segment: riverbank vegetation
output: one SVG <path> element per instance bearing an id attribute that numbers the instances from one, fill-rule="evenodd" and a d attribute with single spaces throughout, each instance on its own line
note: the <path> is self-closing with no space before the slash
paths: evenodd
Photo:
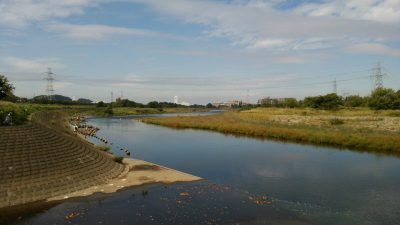
<path id="1" fill-rule="evenodd" d="M 63 105 L 56 105 L 38 104 L 18 103 L 14 103 L 6 101 L 1 101 L 0 99 L 0 124 L 1 126 L 8 114 L 9 115 L 10 115 L 12 120 L 12 124 L 17 125 L 21 124 L 27 121 L 30 114 L 40 111 L 44 111 L 60 109 L 69 109 L 72 107 L 68 107 Z M 76 107 L 77 110 L 80 107 Z"/>
<path id="2" fill-rule="evenodd" d="M 81 98 L 77 100 L 73 100 L 67 96 L 57 95 L 48 96 L 44 95 L 36 96 L 31 99 L 20 97 L 14 95 L 14 87 L 9 81 L 6 76 L 0 74 L 0 125 L 18 125 L 27 121 L 30 114 L 39 111 L 55 110 L 54 109 L 66 111 L 73 114 L 79 113 L 80 114 L 90 116 L 106 117 L 111 116 L 121 116 L 145 114 L 174 113 L 183 113 L 203 111 L 208 111 L 207 106 L 197 105 L 186 106 L 174 103 L 152 101 L 146 104 L 138 103 L 134 101 L 127 99 L 118 98 L 114 101 L 110 103 L 106 103 L 102 101 L 95 103 L 88 99 Z"/>
<path id="3" fill-rule="evenodd" d="M 5 101 L 0 101 L 0 125 L 2 125 L 6 118 L 10 113 L 13 125 L 18 125 L 23 123 L 27 121 L 30 114 L 40 111 L 57 110 L 62 110 L 69 113 L 74 114 L 80 114 L 86 116 L 96 116 L 100 117 L 113 116 L 123 116 L 134 115 L 149 114 L 172 113 L 187 113 L 192 112 L 207 111 L 207 109 L 199 108 L 182 107 L 166 108 L 147 108 L 125 107 L 114 107 L 110 106 L 104 107 L 97 107 L 94 105 L 73 105 L 51 104 L 23 103 L 16 103 Z"/>
<path id="4" fill-rule="evenodd" d="M 267 138 L 304 143 L 309 143 L 318 145 L 322 145 L 366 151 L 400 154 L 400 112 L 397 110 L 371 110 L 367 108 L 356 108 L 333 110 L 322 110 L 307 108 L 297 109 L 275 108 L 260 108 L 255 109 L 231 112 L 218 115 L 189 117 L 147 118 L 142 120 L 147 123 L 166 126 L 176 128 L 191 128 L 217 131 L 222 133 L 240 135 L 262 138 Z"/>
<path id="5" fill-rule="evenodd" d="M 319 109 L 324 109 L 333 110 L 345 107 L 353 107 L 351 108 L 360 107 L 367 107 L 371 109 L 378 110 L 396 109 L 400 109 L 400 90 L 396 91 L 392 89 L 388 88 L 377 88 L 368 96 L 351 95 L 346 97 L 340 96 L 335 93 L 325 94 L 327 95 L 311 96 L 306 97 L 300 101 L 294 98 L 264 98 L 259 100 L 257 106 L 266 107 L 291 108 L 306 108 L 304 107 Z"/>

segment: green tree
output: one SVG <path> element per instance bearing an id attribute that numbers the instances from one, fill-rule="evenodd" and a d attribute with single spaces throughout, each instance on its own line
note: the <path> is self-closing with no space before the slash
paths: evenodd
<path id="1" fill-rule="evenodd" d="M 114 113 L 113 109 L 111 105 L 110 105 L 104 110 L 104 114 L 107 116 L 111 116 L 115 114 Z"/>
<path id="2" fill-rule="evenodd" d="M 206 106 L 206 108 L 214 108 L 214 106 L 210 103 L 209 102 Z"/>
<path id="3" fill-rule="evenodd" d="M 298 107 L 299 105 L 298 101 L 294 98 L 288 98 L 286 99 L 285 99 L 284 103 L 284 107 L 293 108 Z"/>
<path id="4" fill-rule="evenodd" d="M 98 107 L 106 107 L 106 105 L 103 101 L 99 101 L 96 105 Z"/>
<path id="5" fill-rule="evenodd" d="M 363 97 L 357 95 L 353 95 L 351 96 L 347 96 L 344 101 L 344 105 L 348 107 L 358 107 L 363 106 L 365 102 Z"/>
<path id="6" fill-rule="evenodd" d="M 400 91 L 399 89 L 396 93 L 396 99 L 394 103 L 394 108 L 396 109 L 400 109 Z"/>
<path id="7" fill-rule="evenodd" d="M 136 101 L 133 101 L 126 99 L 117 98 L 115 103 L 114 106 L 117 107 L 143 107 L 143 104 L 135 102 Z"/>
<path id="8" fill-rule="evenodd" d="M 150 108 L 161 108 L 162 107 L 160 103 L 156 101 L 152 101 L 150 102 L 146 105 Z"/>
<path id="9" fill-rule="evenodd" d="M 6 76 L 0 75 L 0 100 L 4 100 L 8 98 L 15 98 L 15 97 L 13 93 L 14 88 L 12 84 L 10 84 Z"/>
<path id="10" fill-rule="evenodd" d="M 399 100 L 399 94 L 394 91 L 393 89 L 387 88 L 376 88 L 372 93 L 368 103 L 369 107 L 373 109 L 400 109 Z"/>
<path id="11" fill-rule="evenodd" d="M 304 106 L 313 108 L 324 109 L 336 109 L 340 107 L 343 103 L 343 101 L 341 97 L 334 93 L 332 93 L 327 95 L 312 97 L 306 97 L 304 100 Z"/>

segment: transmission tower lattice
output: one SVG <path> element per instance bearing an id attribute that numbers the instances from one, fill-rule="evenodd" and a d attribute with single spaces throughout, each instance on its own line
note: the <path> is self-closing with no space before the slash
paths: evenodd
<path id="1" fill-rule="evenodd" d="M 372 70 L 373 75 L 370 77 L 374 79 L 374 89 L 381 88 L 383 87 L 383 79 L 386 74 L 384 73 L 384 69 L 381 65 L 379 62 Z"/>
<path id="2" fill-rule="evenodd" d="M 46 92 L 48 99 L 49 100 L 53 100 L 54 92 L 54 90 L 53 83 L 55 79 L 54 78 L 54 74 L 51 69 L 52 68 L 48 68 L 47 72 L 46 73 L 46 77 L 45 79 L 47 83 L 46 88 Z"/>
<path id="3" fill-rule="evenodd" d="M 333 91 L 336 95 L 337 93 L 337 81 L 335 77 L 333 84 Z"/>
<path id="4" fill-rule="evenodd" d="M 246 103 L 249 104 L 250 104 L 250 98 L 249 89 L 247 89 L 246 92 Z"/>

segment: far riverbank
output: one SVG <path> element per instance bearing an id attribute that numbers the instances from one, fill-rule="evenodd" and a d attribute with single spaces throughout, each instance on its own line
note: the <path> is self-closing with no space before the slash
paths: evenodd
<path id="1" fill-rule="evenodd" d="M 394 110 L 379 111 L 375 111 L 367 109 L 345 109 L 334 111 L 307 109 L 288 109 L 266 108 L 257 108 L 252 110 L 233 112 L 229 112 L 219 115 L 195 117 L 144 118 L 142 121 L 146 123 L 171 127 L 176 128 L 189 128 L 210 130 L 223 133 L 239 135 L 262 138 L 266 138 L 312 144 L 330 146 L 355 150 L 400 155 L 400 121 L 399 112 Z"/>

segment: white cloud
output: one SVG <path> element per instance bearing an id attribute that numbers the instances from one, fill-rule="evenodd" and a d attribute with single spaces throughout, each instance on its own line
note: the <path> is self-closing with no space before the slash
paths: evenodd
<path id="1" fill-rule="evenodd" d="M 261 89 L 270 85 L 294 82 L 300 78 L 298 74 L 272 74 L 274 75 L 262 76 L 242 76 L 233 78 L 228 75 L 212 76 L 204 75 L 170 76 L 142 75 L 129 76 L 120 80 L 92 80 L 91 82 L 103 83 L 108 83 L 113 87 L 120 88 L 125 87 L 146 88 L 144 89 L 153 88 L 158 90 L 161 89 L 172 89 L 170 90 L 182 89 L 192 91 L 198 91 L 202 92 L 206 90 L 215 90 L 216 88 L 220 90 L 243 90 L 243 87 L 257 89 Z"/>
<path id="2" fill-rule="evenodd" d="M 13 27 L 26 25 L 35 22 L 48 22 L 60 18 L 83 14 L 87 7 L 99 6 L 104 3 L 121 2 L 127 2 L 145 4 L 162 13 L 174 16 L 188 23 L 203 24 L 206 28 L 205 33 L 213 37 L 222 37 L 231 39 L 231 44 L 254 50 L 271 49 L 288 51 L 293 50 L 300 51 L 336 47 L 342 47 L 346 45 L 381 40 L 400 40 L 400 0 L 341 0 L 325 1 L 321 3 L 305 3 L 293 9 L 287 9 L 283 11 L 276 9 L 277 5 L 285 4 L 285 0 L 273 0 L 269 1 L 257 0 L 235 0 L 229 3 L 206 0 L 170 0 L 166 1 L 152 0 L 1 0 L 0 5 L 0 25 Z M 100 40 L 109 38 L 113 35 L 136 36 L 153 36 L 172 37 L 147 30 L 91 24 L 87 25 L 77 25 L 58 23 L 53 23 L 46 26 L 47 29 L 61 34 L 69 38 L 84 40 Z"/>
<path id="3" fill-rule="evenodd" d="M 308 12 L 299 8 L 296 12 L 292 9 L 280 11 L 272 7 L 272 4 L 263 4 L 259 1 L 237 1 L 233 3 L 224 3 L 212 1 L 182 0 L 159 1 L 155 0 L 129 0 L 132 2 L 144 4 L 163 14 L 171 15 L 188 23 L 204 24 L 207 34 L 213 37 L 223 37 L 231 39 L 232 44 L 254 49 L 273 48 L 280 50 L 312 50 L 321 48 L 342 46 L 349 43 L 353 44 L 367 41 L 384 40 L 400 40 L 400 27 L 390 21 L 397 21 L 397 17 L 393 15 L 384 20 L 389 23 L 378 23 L 345 16 L 336 17 L 330 16 L 323 16 L 337 10 L 337 8 L 320 4 L 321 9 L 317 14 L 321 16 L 317 19 Z M 397 4 L 392 1 L 384 1 L 386 4 L 380 4 L 379 10 L 374 8 L 372 4 L 365 6 L 372 11 L 392 11 L 397 12 Z M 301 7 L 307 8 L 311 6 L 305 5 Z M 369 20 L 373 20 L 372 16 L 368 16 Z M 353 6 L 349 2 L 349 7 Z"/>
<path id="4" fill-rule="evenodd" d="M 385 45 L 377 43 L 363 43 L 348 47 L 346 50 L 353 53 L 366 54 L 373 54 L 391 56 L 395 56 L 400 57 L 400 49 L 392 48 L 389 47 Z"/>
<path id="5" fill-rule="evenodd" d="M 247 47 L 250 49 L 255 49 L 272 48 L 280 48 L 290 45 L 288 44 L 292 42 L 292 40 L 282 39 L 263 39 L 259 40 L 253 41 L 255 42 Z"/>
<path id="6" fill-rule="evenodd" d="M 288 64 L 300 64 L 305 63 L 310 61 L 305 57 L 301 56 L 281 56 L 273 58 L 273 60 L 275 63 Z"/>
<path id="7" fill-rule="evenodd" d="M 79 40 L 102 40 L 114 36 L 163 36 L 162 34 L 142 29 L 127 28 L 121 27 L 117 27 L 102 25 L 91 24 L 87 25 L 62 24 L 59 23 L 55 23 L 47 25 L 47 30 L 57 32 L 64 36 L 68 38 Z"/>
<path id="8" fill-rule="evenodd" d="M 50 19 L 57 18 L 64 18 L 68 17 L 72 15 L 78 15 L 84 13 L 84 8 L 95 4 L 94 1 L 88 0 L 2 0 L 0 3 L 0 25 L 8 26 L 13 27 L 22 27 L 29 24 L 29 23 L 43 21 Z"/>
<path id="9" fill-rule="evenodd" d="M 285 64 L 302 64 L 306 63 L 317 62 L 332 57 L 332 55 L 317 53 L 310 53 L 308 54 L 293 54 L 281 55 L 272 57 L 272 61 L 276 63 Z"/>
<path id="10" fill-rule="evenodd" d="M 297 8 L 295 11 L 304 15 L 315 16 L 328 16 L 359 20 L 366 20 L 379 22 L 392 23 L 400 23 L 400 1 L 396 0 L 335 0 L 322 3 L 305 4 Z"/>
<path id="11" fill-rule="evenodd" d="M 58 60 L 54 58 L 44 58 L 28 59 L 12 57 L 6 57 L 2 59 L 3 63 L 11 67 L 16 71 L 25 72 L 40 73 L 40 72 L 44 73 L 49 67 L 54 68 L 63 68 L 64 66 L 58 62 Z"/>
<path id="12" fill-rule="evenodd" d="M 58 89 L 58 91 L 63 90 L 72 85 L 74 84 L 70 82 L 55 81 L 53 85 L 54 85 L 54 89 L 57 91 Z"/>

